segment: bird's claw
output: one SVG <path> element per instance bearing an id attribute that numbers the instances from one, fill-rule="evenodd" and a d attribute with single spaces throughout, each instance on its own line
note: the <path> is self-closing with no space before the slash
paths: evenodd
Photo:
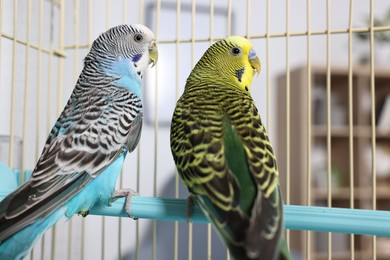
<path id="1" fill-rule="evenodd" d="M 131 215 L 130 204 L 131 206 L 132 197 L 134 196 L 138 196 L 139 194 L 135 191 L 129 188 L 125 189 L 121 189 L 115 190 L 113 195 L 111 199 L 109 201 L 109 206 L 111 206 L 113 202 L 119 198 L 124 197 L 126 197 L 125 208 L 125 210 L 128 216 L 133 219 L 135 220 L 139 219 Z"/>
<path id="2" fill-rule="evenodd" d="M 89 210 L 85 210 L 87 211 L 82 211 L 78 212 L 78 215 L 80 215 L 85 218 L 85 216 L 86 218 L 89 213 Z"/>

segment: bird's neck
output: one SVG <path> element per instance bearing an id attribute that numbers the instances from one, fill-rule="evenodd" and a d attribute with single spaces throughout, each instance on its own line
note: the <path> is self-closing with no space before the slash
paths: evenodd
<path id="1" fill-rule="evenodd" d="M 122 58 L 112 59 L 106 59 L 99 60 L 93 60 L 90 62 L 85 64 L 84 70 L 93 78 L 103 78 L 109 81 L 109 84 L 115 85 L 117 87 L 123 88 L 137 95 L 141 100 L 142 96 L 141 82 L 142 80 L 142 74 L 140 70 L 137 70 L 137 66 L 129 59 Z"/>
<path id="2" fill-rule="evenodd" d="M 215 83 L 215 81 L 220 79 L 219 77 L 213 78 L 210 77 L 210 75 L 218 75 L 218 71 L 213 67 L 208 64 L 200 64 L 200 62 L 198 62 L 195 66 L 187 80 L 188 81 L 193 82 L 197 82 L 202 81 L 200 82 L 205 82 L 208 80 L 213 80 Z"/>
<path id="3" fill-rule="evenodd" d="M 140 98 L 142 98 L 141 84 L 142 76 L 141 72 L 135 64 L 130 59 L 120 58 L 111 63 L 111 65 L 106 69 L 106 73 L 113 76 L 119 78 L 113 82 L 116 86 L 124 88 L 134 93 Z"/>

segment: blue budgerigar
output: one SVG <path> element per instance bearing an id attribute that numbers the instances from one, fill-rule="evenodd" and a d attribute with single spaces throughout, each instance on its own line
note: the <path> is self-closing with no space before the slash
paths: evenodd
<path id="1" fill-rule="evenodd" d="M 154 34 L 144 25 L 122 25 L 112 28 L 102 34 L 94 41 L 90 51 L 84 61 L 84 67 L 68 102 L 53 128 L 47 140 L 42 153 L 32 174 L 31 179 L 5 198 L 0 204 L 0 259 L 23 259 L 43 233 L 64 216 L 68 218 L 75 214 L 87 215 L 91 207 L 98 203 L 107 204 L 112 197 L 127 195 L 127 210 L 130 215 L 129 204 L 132 193 L 128 190 L 114 191 L 117 178 L 127 153 L 134 150 L 140 138 L 143 114 L 141 80 L 149 64 L 156 65 L 158 54 Z"/>

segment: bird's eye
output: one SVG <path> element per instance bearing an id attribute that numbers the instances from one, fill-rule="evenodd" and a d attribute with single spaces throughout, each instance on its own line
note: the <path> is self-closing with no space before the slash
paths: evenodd
<path id="1" fill-rule="evenodd" d="M 141 42 L 143 40 L 143 36 L 140 34 L 135 34 L 134 36 L 134 40 L 137 42 Z"/>
<path id="2" fill-rule="evenodd" d="M 235 48 L 232 48 L 231 53 L 235 56 L 237 56 L 241 54 L 241 49 L 237 47 L 233 47 Z"/>

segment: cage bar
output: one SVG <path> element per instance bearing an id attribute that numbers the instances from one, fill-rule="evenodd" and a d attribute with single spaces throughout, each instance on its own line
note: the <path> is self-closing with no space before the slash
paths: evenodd
<path id="1" fill-rule="evenodd" d="M 266 0 L 265 32 L 258 30 L 251 21 L 258 2 L 246 0 L 246 7 L 242 11 L 242 34 L 248 38 L 264 40 L 266 49 L 266 74 L 262 74 L 266 79 L 266 97 L 267 129 L 271 130 L 271 93 L 272 39 L 285 39 L 286 55 L 286 65 L 282 72 L 286 74 L 285 90 L 287 95 L 284 100 L 286 117 L 287 171 L 282 173 L 286 176 L 286 193 L 285 220 L 287 228 L 286 235 L 288 243 L 290 242 L 290 230 L 302 230 L 306 243 L 302 253 L 308 259 L 317 259 L 318 255 L 315 251 L 317 235 L 311 232 L 329 232 L 327 236 L 327 251 L 322 252 L 319 258 L 324 259 L 340 258 L 332 248 L 337 242 L 331 232 L 349 234 L 349 259 L 361 258 L 360 245 L 360 235 L 371 235 L 373 238 L 364 238 L 367 244 L 363 257 L 381 258 L 376 236 L 389 236 L 389 228 L 384 221 L 389 219 L 388 212 L 376 210 L 381 208 L 381 190 L 376 186 L 378 181 L 376 151 L 378 139 L 387 138 L 387 134 L 380 132 L 376 125 L 378 89 L 376 85 L 384 84 L 376 82 L 375 49 L 376 33 L 390 31 L 390 25 L 375 25 L 374 20 L 374 0 L 369 0 L 369 22 L 365 25 L 353 26 L 353 10 L 356 6 L 356 1 L 349 0 L 349 10 L 348 25 L 341 28 L 331 29 L 331 11 L 335 10 L 330 1 L 326 0 L 326 29 L 315 29 L 312 0 L 306 0 L 306 29 L 294 30 L 289 16 L 295 9 L 290 8 L 290 1 L 286 0 L 286 13 L 279 16 L 286 18 L 286 30 L 273 32 L 270 28 L 271 18 L 271 1 Z M 30 113 L 36 116 L 36 151 L 33 152 L 37 160 L 41 150 L 41 132 L 49 133 L 54 118 L 63 108 L 62 100 L 65 51 L 74 51 L 74 72 L 77 77 L 80 50 L 85 50 L 91 46 L 94 25 L 92 17 L 93 7 L 92 0 L 88 0 L 87 10 L 79 8 L 79 0 L 73 0 L 75 7 L 72 11 L 74 18 L 74 40 L 65 44 L 66 34 L 64 19 L 65 15 L 64 0 L 57 0 L 49 2 L 39 1 L 39 26 L 37 42 L 32 42 L 30 20 L 35 19 L 31 14 L 32 1 L 15 1 L 7 6 L 7 2 L 0 0 L 0 17 L 5 17 L 4 5 L 12 11 L 10 22 L 14 25 L 13 32 L 5 32 L 4 27 L 4 18 L 0 20 L 0 53 L 6 39 L 10 41 L 13 49 L 10 53 L 1 52 L 1 56 L 13 57 L 10 69 L 12 73 L 11 115 L 10 130 L 9 166 L 15 165 L 13 135 L 18 134 L 19 122 L 18 117 L 23 117 L 23 132 L 22 171 L 28 169 L 26 162 L 27 147 L 25 141 L 34 138 L 28 135 Z M 305 162 L 306 174 L 304 183 L 305 206 L 289 206 L 292 192 L 290 185 L 291 171 L 291 137 L 290 106 L 294 101 L 290 99 L 292 78 L 290 76 L 292 63 L 290 56 L 294 36 L 307 40 L 307 71 L 304 80 L 307 84 L 307 125 L 303 125 L 302 130 L 307 132 Z M 331 92 L 334 74 L 331 58 L 331 44 L 336 35 L 345 35 L 348 40 L 348 71 L 343 73 L 347 76 L 348 86 L 346 93 L 348 121 L 343 132 L 348 153 L 348 175 L 343 202 L 350 209 L 332 208 L 337 205 L 333 194 L 338 189 L 332 182 L 332 158 L 336 144 L 332 138 L 338 132 L 332 127 Z M 317 130 L 312 121 L 314 104 L 312 104 L 312 88 L 315 81 L 313 74 L 316 69 L 311 63 L 315 53 L 311 53 L 313 36 L 326 37 L 326 70 L 325 78 L 326 86 L 326 126 L 321 129 L 327 149 L 327 185 L 324 189 L 323 199 L 327 207 L 311 207 L 315 205 L 316 191 L 312 183 L 315 178 L 311 170 L 313 160 L 311 156 L 313 141 Z M 195 29 L 199 13 L 197 0 L 188 1 L 191 15 L 191 36 L 180 36 L 182 5 L 182 1 L 176 1 L 176 35 L 168 38 L 158 31 L 161 1 L 140 1 L 134 12 L 139 14 L 139 23 L 144 23 L 144 10 L 151 2 L 156 13 L 152 14 L 155 21 L 158 44 L 176 45 L 176 100 L 179 95 L 179 89 L 182 70 L 179 66 L 181 45 L 191 45 L 191 64 L 195 65 L 195 52 L 198 43 L 212 43 L 222 37 L 214 33 L 214 23 L 217 24 L 218 18 L 213 16 L 217 2 L 212 0 L 205 4 L 209 10 L 209 35 L 196 36 Z M 137 216 L 153 220 L 153 259 L 158 259 L 157 244 L 157 227 L 156 220 L 165 219 L 175 221 L 174 230 L 174 260 L 179 259 L 179 222 L 186 221 L 186 216 L 181 211 L 186 209 L 186 200 L 179 200 L 179 178 L 177 173 L 174 179 L 175 191 L 174 196 L 176 200 L 139 197 L 135 197 L 131 211 Z M 369 49 L 369 64 L 366 71 L 370 102 L 369 120 L 364 128 L 357 126 L 359 120 L 354 120 L 354 96 L 358 92 L 359 84 L 354 84 L 354 76 L 360 69 L 353 66 L 353 37 L 359 33 L 367 33 Z M 356 187 L 353 182 L 359 182 L 357 162 L 355 150 L 360 147 L 360 141 L 356 141 L 362 130 L 372 157 L 370 170 L 367 175 L 371 184 L 364 191 L 370 194 L 369 203 L 362 207 L 360 198 L 362 189 Z M 154 148 L 154 159 L 153 182 L 153 196 L 159 196 L 157 159 L 160 155 L 157 151 L 160 138 L 158 116 L 158 87 L 155 88 L 155 95 Z M 44 241 L 31 257 L 36 257 L 40 252 L 40 258 L 44 259 L 47 249 L 51 246 L 51 258 L 58 257 L 59 246 L 56 240 L 56 227 L 52 232 L 52 238 L 45 236 Z M 119 200 L 111 207 L 94 207 L 90 214 L 124 217 L 123 200 Z M 29 63 L 37 64 L 37 96 L 30 100 L 27 96 L 30 86 Z M 78 232 L 72 232 L 72 219 L 67 226 L 69 235 L 65 243 L 66 257 L 70 260 L 76 252 L 76 247 L 72 248 L 72 239 L 77 238 Z M 109 251 L 108 227 L 103 217 L 102 226 L 101 257 L 103 260 Z M 49 21 L 51 28 L 49 46 L 44 43 L 44 6 L 50 6 L 51 12 Z M 232 33 L 232 19 L 235 14 L 234 1 L 226 0 L 227 36 Z M 118 222 L 118 244 L 117 249 L 118 258 L 122 258 L 125 242 L 122 237 L 124 233 L 124 219 L 120 218 Z M 135 233 L 135 257 L 139 260 L 143 241 L 140 226 L 137 221 Z M 106 0 L 101 3 L 105 9 L 107 27 L 111 26 L 111 14 L 117 7 L 114 1 Z M 81 9 L 88 15 L 87 40 L 80 37 L 81 28 L 79 19 Z M 207 228 L 207 259 L 216 255 L 212 243 L 212 230 L 210 224 Z M 159 215 L 147 208 L 139 208 L 142 203 L 160 209 L 172 208 L 176 215 Z M 17 34 L 23 29 L 19 20 L 21 11 L 27 11 L 27 39 Z M 188 259 L 192 259 L 195 252 L 193 246 L 192 226 L 190 223 L 188 235 Z M 137 156 L 137 192 L 140 188 L 141 146 L 132 156 Z M 81 259 L 85 258 L 85 223 L 83 218 L 81 236 Z M 45 113 L 39 104 L 31 113 L 27 107 L 34 103 L 47 102 L 49 110 Z M 26 49 L 25 63 L 21 67 L 17 59 L 20 45 L 22 50 Z M 127 23 L 126 19 L 129 1 L 122 0 L 122 8 L 123 23 Z M 208 223 L 199 209 L 195 208 L 199 212 L 199 217 L 191 218 L 191 222 Z M 26 74 L 22 88 L 17 83 L 19 70 Z M 23 91 L 24 106 L 20 113 L 17 95 Z M 32 61 L 32 50 L 37 50 L 37 61 Z M 49 71 L 43 70 L 47 56 L 49 60 Z M 158 75 L 161 71 L 157 70 L 155 86 L 159 82 Z M 44 121 L 46 115 L 47 127 L 41 125 Z M 0 85 L 0 93 L 6 88 Z M 122 188 L 122 176 L 118 184 Z M 46 75 L 48 75 L 48 87 L 46 83 Z M 25 175 L 20 175 L 21 183 Z M 371 210 L 356 209 L 364 207 Z M 27 9 L 21 9 L 25 3 Z M 333 219 L 330 223 L 327 218 Z"/>
<path id="2" fill-rule="evenodd" d="M 176 93 L 175 94 L 176 100 L 178 100 L 180 96 L 179 89 L 179 77 L 180 69 L 179 71 L 180 65 L 179 67 L 180 44 L 178 40 L 180 37 L 180 22 L 181 17 L 180 15 L 181 5 L 181 1 L 177 0 L 176 5 L 176 29 L 175 58 L 176 65 L 175 76 L 176 82 L 175 89 Z M 175 222 L 174 229 L 174 260 L 178 260 L 179 255 L 179 224 L 176 220 Z M 179 176 L 177 172 L 175 170 L 175 198 L 179 198 Z"/>
<path id="3" fill-rule="evenodd" d="M 331 36 L 329 32 L 331 28 L 330 27 L 330 1 L 328 0 L 326 2 L 326 26 L 327 30 L 326 39 L 326 55 L 327 53 L 326 62 L 326 85 L 327 107 L 327 134 L 326 138 L 327 146 L 327 182 L 328 180 L 327 187 L 327 206 L 332 208 L 332 147 L 331 138 L 332 132 L 331 127 L 332 129 L 331 114 L 331 56 L 330 58 L 331 50 L 330 46 L 331 42 Z M 328 256 L 328 260 L 332 260 L 332 233 L 328 232 L 328 248 L 327 252 Z"/>
<path id="4" fill-rule="evenodd" d="M 311 90 L 311 34 L 312 36 L 311 27 L 311 0 L 307 0 L 307 6 L 306 4 L 307 11 L 307 15 L 306 13 L 307 19 L 307 79 L 306 77 L 307 85 L 307 107 L 308 111 L 307 116 L 307 162 L 306 166 L 307 174 L 307 185 L 306 190 L 307 188 L 307 206 L 311 206 L 311 183 L 312 179 L 311 168 L 311 144 L 312 134 L 311 123 L 312 117 L 311 108 L 312 110 L 311 101 L 311 95 L 312 97 Z M 311 234 L 309 230 L 306 233 L 306 259 L 311 259 Z"/>
<path id="5" fill-rule="evenodd" d="M 349 203 L 350 208 L 354 209 L 354 144 L 353 115 L 353 71 L 352 48 L 352 31 L 351 29 L 353 25 L 353 0 L 350 0 L 349 11 L 349 18 L 348 49 L 348 117 L 349 139 L 348 137 L 349 147 L 349 170 L 350 168 L 349 178 L 350 186 L 349 184 L 350 192 L 350 196 Z M 355 259 L 355 238 L 353 234 L 351 234 L 350 239 L 350 258 L 351 260 Z"/>
<path id="6" fill-rule="evenodd" d="M 155 101 L 154 105 L 155 109 L 154 114 L 155 112 L 154 125 L 154 160 L 153 183 L 153 196 L 157 197 L 157 192 L 158 186 L 157 188 L 158 162 L 158 151 L 159 129 L 159 117 L 158 110 L 159 112 L 158 104 L 159 106 L 158 100 L 159 96 L 158 93 L 159 87 L 158 89 L 159 83 L 159 72 L 158 65 L 156 65 L 155 80 Z M 155 260 L 157 259 L 157 222 L 153 220 L 152 227 L 153 236 L 152 239 L 152 259 Z M 156 0 L 156 7 L 155 30 L 156 42 L 158 45 L 159 28 L 160 28 L 159 24 L 160 20 L 161 4 L 161 0 Z"/>
<path id="7" fill-rule="evenodd" d="M 290 98 L 291 94 L 290 93 L 291 89 L 290 78 L 290 1 L 286 0 L 286 38 L 285 36 L 286 42 L 286 88 L 286 119 L 286 173 L 285 171 L 286 179 L 286 199 L 287 199 L 286 203 L 289 204 L 290 202 L 290 173 L 291 175 L 290 169 L 291 167 L 290 162 L 291 158 L 290 154 L 291 148 L 291 142 L 290 138 L 291 134 L 290 114 L 291 116 L 290 109 L 291 105 Z M 287 244 L 290 245 L 290 233 L 287 229 L 286 236 Z M 269 39 L 269 37 L 266 38 Z"/>
<path id="8" fill-rule="evenodd" d="M 370 77 L 371 111 L 371 131 L 372 161 L 372 203 L 372 207 L 375 211 L 377 207 L 376 192 L 376 128 L 375 105 L 375 79 L 374 48 L 375 50 L 374 41 L 374 0 L 370 0 Z M 375 234 L 372 238 L 372 259 L 375 260 L 376 258 L 376 238 Z"/>

